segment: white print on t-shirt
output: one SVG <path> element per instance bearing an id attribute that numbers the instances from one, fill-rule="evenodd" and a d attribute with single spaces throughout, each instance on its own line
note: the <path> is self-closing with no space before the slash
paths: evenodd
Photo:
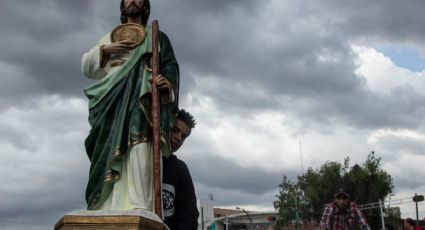
<path id="1" fill-rule="evenodd" d="M 174 206 L 175 194 L 175 190 L 174 186 L 169 184 L 163 183 L 162 186 L 162 193 L 163 207 L 163 211 L 164 217 L 169 217 L 174 215 Z"/>

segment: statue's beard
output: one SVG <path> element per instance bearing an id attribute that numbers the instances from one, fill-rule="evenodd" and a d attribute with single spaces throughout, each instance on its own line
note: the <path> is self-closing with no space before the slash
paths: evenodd
<path id="1" fill-rule="evenodd" d="M 129 17 L 135 17 L 142 16 L 143 12 L 143 9 L 139 7 L 136 5 L 133 4 L 129 6 L 123 10 L 123 15 Z"/>

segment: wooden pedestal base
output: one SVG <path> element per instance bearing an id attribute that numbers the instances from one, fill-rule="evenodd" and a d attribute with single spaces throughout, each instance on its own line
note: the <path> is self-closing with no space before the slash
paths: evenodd
<path id="1" fill-rule="evenodd" d="M 109 230 L 115 229 L 124 230 L 166 230 L 168 229 L 159 217 L 153 213 L 145 210 L 119 211 L 99 211 L 77 210 L 65 215 L 55 226 L 55 230 Z"/>

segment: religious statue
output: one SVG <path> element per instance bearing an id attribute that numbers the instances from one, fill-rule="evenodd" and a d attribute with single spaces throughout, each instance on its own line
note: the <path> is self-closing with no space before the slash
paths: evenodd
<path id="1" fill-rule="evenodd" d="M 89 100 L 89 122 L 91 126 L 91 130 L 85 142 L 86 152 L 91 162 L 89 179 L 86 191 L 87 210 L 123 210 L 144 209 L 152 211 L 156 205 L 153 199 L 152 184 L 152 118 L 151 114 L 152 70 L 151 62 L 152 52 L 152 27 L 147 24 L 150 12 L 150 0 L 122 0 L 120 6 L 122 24 L 110 33 L 106 34 L 96 45 L 83 55 L 82 62 L 82 71 L 88 77 L 99 81 L 85 89 L 85 93 Z M 170 42 L 168 38 L 163 32 L 159 32 L 159 60 L 160 74 L 153 80 L 157 86 L 161 97 L 160 130 L 161 154 L 166 157 L 170 154 L 170 128 L 175 120 L 178 104 L 179 82 L 179 67 Z"/>

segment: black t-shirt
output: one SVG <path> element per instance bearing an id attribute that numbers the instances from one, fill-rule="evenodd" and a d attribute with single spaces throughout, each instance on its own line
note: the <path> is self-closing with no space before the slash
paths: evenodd
<path id="1" fill-rule="evenodd" d="M 172 230 L 196 230 L 198 225 L 197 221 L 199 214 L 196 204 L 196 197 L 191 175 L 186 165 L 183 161 L 178 159 L 175 155 L 172 155 L 167 158 L 163 157 L 163 178 L 162 193 L 165 222 L 168 227 Z"/>

